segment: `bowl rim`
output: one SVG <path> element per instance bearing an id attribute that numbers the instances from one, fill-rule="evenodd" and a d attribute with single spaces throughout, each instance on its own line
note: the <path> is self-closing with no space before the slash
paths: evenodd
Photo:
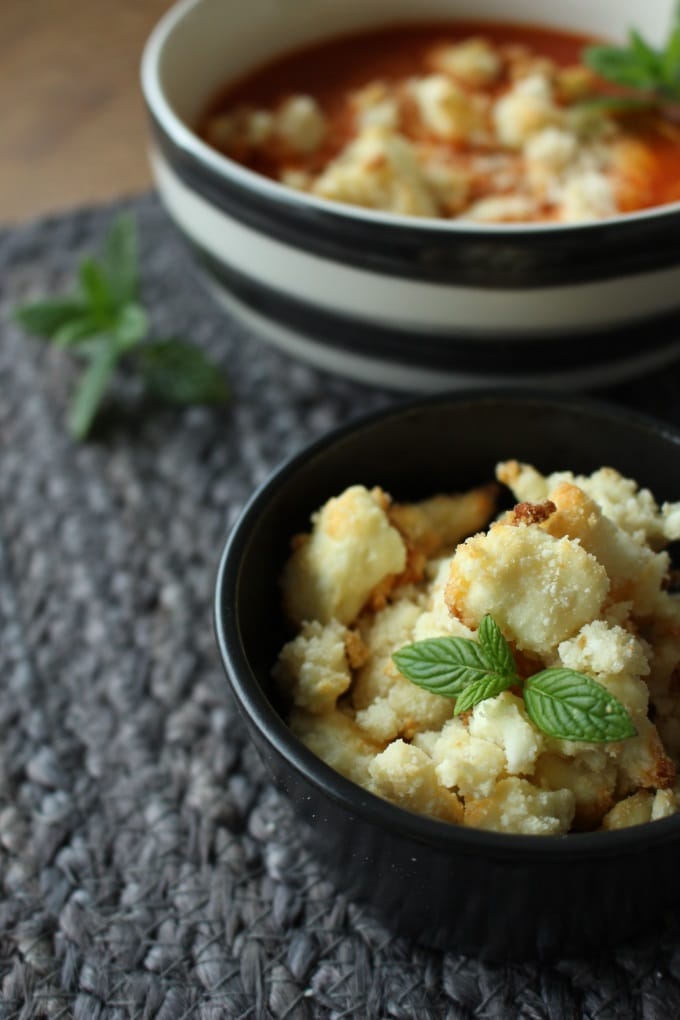
<path id="1" fill-rule="evenodd" d="M 662 205 L 592 221 L 578 221 L 574 223 L 476 223 L 432 217 L 414 217 L 353 206 L 301 193 L 242 166 L 206 143 L 176 114 L 161 85 L 159 70 L 164 48 L 173 32 L 180 31 L 182 22 L 194 8 L 200 7 L 207 0 L 178 0 L 158 21 L 148 38 L 143 50 L 141 65 L 141 80 L 142 90 L 150 111 L 177 148 L 224 179 L 263 199 L 280 204 L 290 210 L 310 210 L 358 223 L 378 225 L 384 229 L 418 228 L 427 233 L 499 239 L 553 236 L 572 237 L 601 229 L 659 220 L 680 213 L 680 200 Z"/>
<path id="2" fill-rule="evenodd" d="M 213 605 L 213 623 L 223 668 L 239 707 L 268 744 L 304 779 L 343 810 L 388 833 L 404 835 L 414 844 L 426 844 L 443 852 L 454 847 L 457 852 L 483 853 L 487 858 L 502 858 L 517 854 L 536 863 L 633 854 L 649 846 L 676 841 L 680 835 L 680 814 L 614 831 L 599 831 L 552 836 L 506 833 L 464 827 L 411 812 L 373 794 L 334 770 L 296 738 L 265 694 L 244 653 L 236 607 L 230 602 L 230 593 L 238 593 L 241 574 L 241 561 L 261 512 L 273 493 L 285 486 L 288 480 L 345 438 L 391 419 L 440 405 L 493 402 L 533 404 L 562 411 L 572 409 L 648 433 L 680 445 L 680 430 L 646 413 L 630 410 L 601 399 L 526 388 L 508 390 L 489 388 L 471 392 L 455 390 L 402 400 L 358 417 L 325 433 L 282 461 L 257 488 L 242 509 L 223 546 L 216 575 Z"/>

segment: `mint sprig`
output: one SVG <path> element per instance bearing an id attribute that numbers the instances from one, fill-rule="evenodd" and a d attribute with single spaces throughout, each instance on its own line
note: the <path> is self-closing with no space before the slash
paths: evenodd
<path id="1" fill-rule="evenodd" d="M 221 371 L 196 347 L 177 338 L 157 339 L 149 337 L 148 315 L 138 299 L 139 280 L 137 232 L 133 217 L 124 214 L 116 219 L 105 238 L 100 258 L 86 257 L 79 267 L 78 286 L 74 294 L 32 303 L 15 309 L 15 319 L 28 331 L 72 352 L 84 365 L 71 402 L 68 420 L 69 431 L 77 439 L 84 439 L 89 433 L 117 369 L 124 365 L 141 378 L 146 392 L 156 399 L 175 404 L 218 404 L 227 401 L 228 389 Z"/>
<path id="2" fill-rule="evenodd" d="M 623 740 L 637 735 L 631 717 L 621 702 L 602 685 L 586 675 L 566 668 L 546 669 L 522 681 L 518 674 L 512 651 L 493 617 L 487 614 L 480 623 L 477 640 L 447 637 L 429 639 L 407 645 L 393 654 L 393 660 L 403 676 L 428 691 L 455 699 L 454 716 L 512 687 L 521 687 L 528 717 L 537 728 L 548 735 L 562 739 L 595 743 Z"/>
<path id="3" fill-rule="evenodd" d="M 593 45 L 586 48 L 582 54 L 583 62 L 602 78 L 639 94 L 635 100 L 628 97 L 600 97 L 594 101 L 600 106 L 623 110 L 652 105 L 659 105 L 680 103 L 680 1 L 676 6 L 666 42 L 660 50 L 649 44 L 636 30 L 629 30 L 628 46 Z"/>

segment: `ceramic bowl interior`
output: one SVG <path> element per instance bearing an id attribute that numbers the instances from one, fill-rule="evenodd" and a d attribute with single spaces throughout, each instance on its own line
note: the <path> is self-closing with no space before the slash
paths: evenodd
<path id="1" fill-rule="evenodd" d="M 680 816 L 624 830 L 553 837 L 531 837 L 473 830 L 419 816 L 376 798 L 329 768 L 291 735 L 271 681 L 271 668 L 287 636 L 277 583 L 292 535 L 307 528 L 311 511 L 350 484 L 380 485 L 401 501 L 459 489 L 491 480 L 498 460 L 514 457 L 532 463 L 545 472 L 566 468 L 585 473 L 608 464 L 651 488 L 660 500 L 680 500 L 680 434 L 608 406 L 574 399 L 491 393 L 434 397 L 380 413 L 326 437 L 279 468 L 250 501 L 227 542 L 219 568 L 215 605 L 216 630 L 229 684 L 253 738 L 277 783 L 286 791 L 309 826 L 310 837 L 337 886 L 372 906 L 389 924 L 424 941 L 493 958 L 574 955 L 597 952 L 656 924 L 680 897 L 676 863 L 680 847 Z"/>
<path id="2" fill-rule="evenodd" d="M 264 338 L 322 368 L 361 380 L 409 390 L 526 383 L 576 388 L 614 382 L 664 363 L 680 353 L 680 258 L 676 241 L 680 227 L 680 203 L 593 223 L 488 225 L 387 214 L 318 199 L 285 187 L 236 164 L 201 141 L 193 128 L 214 91 L 276 56 L 321 39 L 382 24 L 470 16 L 467 0 L 387 0 L 330 2 L 326 0 L 255 0 L 245 5 L 233 0 L 184 0 L 168 13 L 150 38 L 144 54 L 142 82 L 153 130 L 152 163 L 159 191 L 169 213 L 193 249 L 213 295 Z M 560 7 L 548 0 L 520 0 L 512 6 L 512 19 L 621 38 L 631 24 L 639 24 L 640 7 L 632 0 L 606 6 L 581 0 Z M 674 0 L 650 0 L 644 11 L 644 35 L 659 43 L 668 29 Z M 508 19 L 508 6 L 500 0 L 476 0 L 475 19 Z"/>

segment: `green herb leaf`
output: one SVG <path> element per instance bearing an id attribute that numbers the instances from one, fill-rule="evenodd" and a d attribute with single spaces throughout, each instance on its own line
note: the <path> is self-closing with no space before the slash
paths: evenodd
<path id="1" fill-rule="evenodd" d="M 400 649 L 391 656 L 402 675 L 416 684 L 432 692 L 448 697 L 458 697 L 469 684 L 487 679 L 491 675 L 497 675 L 497 669 L 480 644 L 470 639 L 450 637 L 444 637 L 415 642 Z"/>
<path id="2" fill-rule="evenodd" d="M 138 286 L 137 239 L 134 219 L 130 216 L 121 216 L 114 222 L 105 239 L 101 259 L 85 258 L 79 266 L 79 292 L 62 298 L 28 304 L 15 310 L 15 320 L 28 331 L 51 340 L 58 346 L 74 348 L 74 353 L 87 364 L 79 381 L 69 413 L 69 429 L 77 439 L 87 435 L 120 358 L 124 356 L 140 370 L 149 393 L 176 404 L 221 403 L 228 398 L 228 389 L 222 373 L 198 349 L 180 340 L 146 340 L 149 327 L 147 312 L 136 300 Z"/>
<path id="3" fill-rule="evenodd" d="M 525 682 L 524 699 L 527 713 L 534 724 L 546 734 L 561 739 L 592 742 L 605 742 L 622 740 L 636 735 L 636 730 L 626 709 L 605 687 L 584 675 L 569 669 L 548 669 L 532 676 Z"/>
<path id="4" fill-rule="evenodd" d="M 103 267 L 108 284 L 109 290 L 115 304 L 119 306 L 134 302 L 137 296 L 138 284 L 138 245 L 134 219 L 129 215 L 122 215 L 115 220 L 110 229 L 105 240 L 103 255 Z"/>
<path id="5" fill-rule="evenodd" d="M 457 716 L 483 701 L 496 696 L 509 688 L 513 682 L 513 677 L 509 675 L 491 674 L 485 678 L 469 684 L 456 699 L 453 716 Z"/>
<path id="6" fill-rule="evenodd" d="M 89 364 L 79 381 L 69 414 L 69 430 L 75 439 L 82 439 L 87 436 L 108 386 L 119 356 L 113 345 L 104 338 L 94 349 Z"/>
<path id="7" fill-rule="evenodd" d="M 114 311 L 114 303 L 107 279 L 101 266 L 93 258 L 87 258 L 80 264 L 79 278 L 82 291 L 91 315 L 100 326 L 105 328 L 111 324 Z"/>
<path id="8" fill-rule="evenodd" d="M 582 61 L 601 77 L 618 85 L 646 94 L 647 100 L 654 99 L 658 102 L 680 103 L 680 2 L 676 7 L 666 43 L 660 52 L 652 46 L 634 29 L 629 31 L 628 47 L 600 45 L 586 47 L 582 54 Z M 606 105 L 602 108 L 625 109 L 619 105 Z"/>
<path id="9" fill-rule="evenodd" d="M 148 317 L 143 307 L 136 303 L 129 303 L 122 308 L 115 322 L 113 329 L 118 348 L 122 351 L 128 350 L 142 341 L 148 332 Z"/>
<path id="10" fill-rule="evenodd" d="M 153 395 L 163 400 L 180 405 L 195 404 L 216 404 L 226 402 L 229 394 L 224 376 L 216 366 L 196 347 L 177 339 L 168 339 L 150 342 L 140 347 L 135 353 L 148 390 Z"/>
<path id="11" fill-rule="evenodd" d="M 403 676 L 430 692 L 456 699 L 454 715 L 458 715 L 485 700 L 521 683 L 510 647 L 492 616 L 487 614 L 479 624 L 478 641 L 463 638 L 443 637 L 412 643 L 392 654 L 393 661 Z M 523 694 L 527 713 L 535 726 L 546 734 L 563 739 L 591 742 L 619 741 L 634 736 L 636 731 L 627 710 L 605 687 L 583 674 L 565 668 L 544 670 L 524 681 Z"/>
<path id="12" fill-rule="evenodd" d="M 35 335 L 51 339 L 63 328 L 86 311 L 86 307 L 80 298 L 67 297 L 59 299 L 39 301 L 25 305 L 14 310 L 14 319 L 28 331 Z"/>
<path id="13" fill-rule="evenodd" d="M 512 652 L 499 627 L 491 615 L 487 614 L 483 618 L 478 629 L 478 640 L 487 657 L 499 674 L 516 676 L 516 666 Z"/>

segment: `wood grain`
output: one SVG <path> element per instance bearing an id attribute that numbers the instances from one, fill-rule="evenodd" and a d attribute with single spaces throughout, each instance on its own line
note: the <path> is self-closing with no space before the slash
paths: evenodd
<path id="1" fill-rule="evenodd" d="M 0 223 L 12 223 L 45 213 L 137 193 L 152 185 L 146 157 L 147 124 L 139 84 L 139 64 L 144 43 L 155 22 L 172 5 L 169 0 L 39 0 L 1 0 L 0 5 L 0 65 L 3 69 L 0 107 Z"/>

